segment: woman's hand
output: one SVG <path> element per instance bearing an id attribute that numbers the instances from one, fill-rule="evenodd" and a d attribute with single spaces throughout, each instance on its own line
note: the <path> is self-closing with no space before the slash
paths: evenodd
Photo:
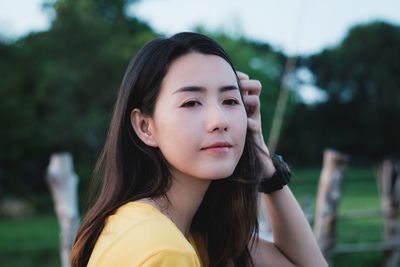
<path id="1" fill-rule="evenodd" d="M 268 148 L 265 143 L 262 133 L 261 121 L 260 106 L 260 102 L 259 97 L 261 92 L 262 86 L 260 80 L 250 80 L 248 75 L 242 72 L 238 71 L 237 72 L 243 97 L 244 103 L 246 109 L 248 121 L 248 128 L 252 134 L 257 147 L 257 152 L 260 158 L 266 164 L 264 174 L 266 176 L 271 176 L 275 171 L 274 167 L 271 160 Z"/>
<path id="2" fill-rule="evenodd" d="M 250 80 L 248 75 L 242 72 L 236 71 L 239 78 L 241 88 L 245 106 L 248 118 L 248 127 L 253 134 L 261 134 L 262 131 L 261 126 L 260 103 L 259 98 L 261 92 L 262 86 L 259 80 Z"/>

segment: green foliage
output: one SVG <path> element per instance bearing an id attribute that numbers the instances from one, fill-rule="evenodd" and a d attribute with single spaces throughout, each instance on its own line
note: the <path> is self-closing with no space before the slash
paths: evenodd
<path id="1" fill-rule="evenodd" d="M 323 147 L 333 147 L 361 158 L 376 160 L 389 155 L 399 155 L 400 145 L 400 89 L 400 27 L 381 22 L 375 22 L 369 24 L 356 26 L 350 30 L 347 36 L 339 46 L 330 49 L 326 49 L 320 53 L 303 60 L 303 64 L 309 67 L 315 75 L 317 86 L 324 89 L 329 95 L 328 102 L 312 107 L 301 106 L 297 115 L 293 120 L 292 130 L 301 127 L 306 128 L 311 138 L 307 138 L 303 132 L 301 142 L 309 144 L 321 151 Z"/>
<path id="2" fill-rule="evenodd" d="M 143 44 L 156 37 L 155 33 L 145 24 L 134 18 L 126 17 L 123 11 L 127 1 L 86 0 L 82 1 L 65 0 L 55 2 L 53 7 L 56 13 L 56 17 L 49 31 L 29 35 L 11 44 L 0 44 L 0 74 L 2 78 L 0 82 L 0 123 L 4 128 L 0 131 L 0 165 L 5 181 L 6 194 L 14 193 L 45 192 L 44 173 L 50 153 L 60 151 L 71 151 L 78 166 L 77 169 L 87 169 L 83 166 L 93 166 L 104 142 L 116 94 L 126 67 L 131 59 Z M 83 177 L 83 185 L 88 184 L 87 177 Z"/>
<path id="3" fill-rule="evenodd" d="M 18 267 L 21 266 L 60 266 L 59 239 L 59 228 L 57 218 L 53 215 L 41 216 L 22 220 L 18 219 L 2 218 L 0 225 L 0 257 L 2 260 L 2 266 Z"/>

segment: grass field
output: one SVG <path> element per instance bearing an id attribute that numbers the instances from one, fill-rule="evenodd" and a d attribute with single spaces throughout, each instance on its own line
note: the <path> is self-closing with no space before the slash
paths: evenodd
<path id="1" fill-rule="evenodd" d="M 8 267 L 37 266 L 47 267 L 60 266 L 58 223 L 55 215 L 43 216 L 26 219 L 9 219 L 1 218 L 0 223 L 0 266 Z"/>
<path id="2" fill-rule="evenodd" d="M 59 253 L 58 249 L 59 245 L 58 224 L 54 214 L 49 215 L 23 219 L 0 218 L 0 266 L 14 267 L 19 266 L 60 266 Z M 372 169 L 363 169 L 349 169 L 346 174 L 342 198 L 339 209 L 339 213 L 350 212 L 355 210 L 380 209 L 380 201 L 374 175 Z M 378 242 L 382 240 L 383 233 L 382 226 L 382 219 L 378 218 L 371 219 L 339 220 L 337 227 L 337 244 L 364 242 Z M 315 202 L 317 191 L 319 174 L 320 170 L 316 169 L 306 169 L 300 170 L 293 169 L 293 176 L 290 187 L 300 203 L 306 194 Z M 342 253 L 334 255 L 334 266 L 361 266 L 365 267 L 372 266 L 381 266 L 382 252 L 365 252 L 361 253 Z"/>
<path id="3" fill-rule="evenodd" d="M 345 213 L 350 213 L 354 211 L 376 209 L 380 209 L 381 205 L 375 176 L 372 168 L 349 168 L 346 173 L 342 192 L 342 196 L 339 208 L 339 215 Z M 383 222 L 382 218 L 369 218 L 367 219 L 346 219 L 338 220 L 337 227 L 337 240 L 336 244 L 360 243 L 369 242 L 378 242 L 382 241 L 383 235 Z M 292 179 L 291 188 L 296 197 L 300 203 L 304 195 L 309 195 L 313 201 L 315 211 L 315 202 L 317 194 L 318 181 L 321 170 L 313 169 L 308 170 L 294 170 L 294 175 Z M 382 252 L 367 251 L 369 252 L 349 253 L 339 253 L 334 256 L 334 266 L 346 267 L 350 266 L 354 267 L 358 266 L 362 267 L 383 266 L 381 260 L 382 256 Z"/>

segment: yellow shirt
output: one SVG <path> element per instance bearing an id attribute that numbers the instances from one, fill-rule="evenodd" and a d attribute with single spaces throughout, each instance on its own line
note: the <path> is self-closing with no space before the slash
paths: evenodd
<path id="1" fill-rule="evenodd" d="M 127 266 L 134 267 L 138 266 L 147 267 L 153 266 L 190 267 L 201 267 L 203 266 L 198 255 L 200 255 L 191 233 L 187 240 L 183 234 L 170 219 L 150 204 L 139 202 L 129 202 L 118 209 L 114 215 L 112 215 L 107 219 L 105 227 L 98 239 L 96 243 L 88 263 L 88 267 L 97 267 L 114 266 L 123 267 Z"/>

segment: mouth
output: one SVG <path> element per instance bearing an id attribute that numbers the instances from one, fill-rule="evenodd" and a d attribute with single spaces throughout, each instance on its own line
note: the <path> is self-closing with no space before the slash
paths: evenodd
<path id="1" fill-rule="evenodd" d="M 203 150 L 215 152 L 224 152 L 229 151 L 229 149 L 233 146 L 230 143 L 226 142 L 218 142 L 208 146 L 201 149 Z"/>

